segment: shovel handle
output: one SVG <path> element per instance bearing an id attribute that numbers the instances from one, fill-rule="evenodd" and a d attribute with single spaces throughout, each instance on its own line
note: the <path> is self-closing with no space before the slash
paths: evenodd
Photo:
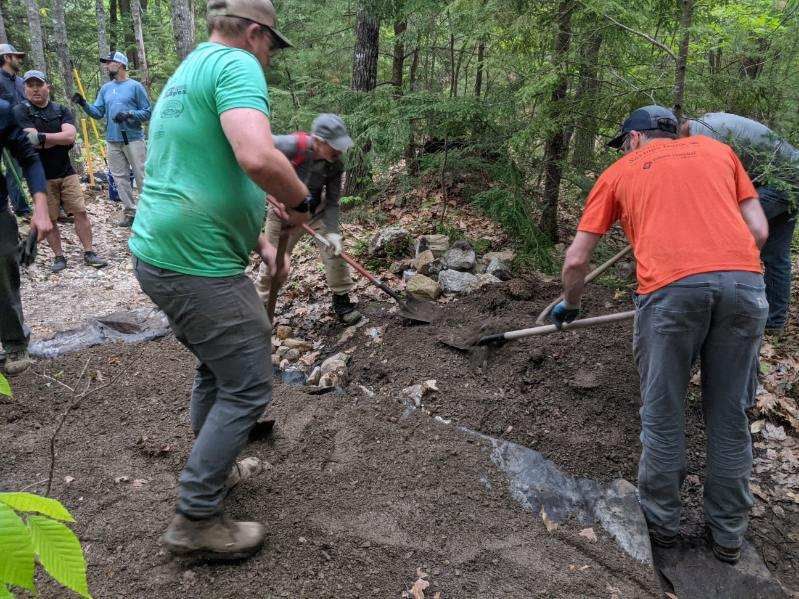
<path id="1" fill-rule="evenodd" d="M 511 331 L 502 334 L 494 335 L 481 338 L 477 345 L 484 345 L 497 342 L 500 338 L 505 341 L 507 341 L 556 332 L 559 329 L 553 324 Z M 633 319 L 635 311 L 624 312 L 581 319 L 562 325 L 561 330 L 568 330 L 586 328 L 597 325 Z"/>
<path id="2" fill-rule="evenodd" d="M 596 268 L 585 277 L 584 281 L 587 283 L 591 281 L 607 270 L 608 268 L 631 251 L 632 246 L 628 245 L 604 263 Z M 546 320 L 547 317 L 556 304 L 563 299 L 563 295 L 561 294 L 546 307 L 539 315 L 536 320 L 536 324 L 543 324 Z"/>

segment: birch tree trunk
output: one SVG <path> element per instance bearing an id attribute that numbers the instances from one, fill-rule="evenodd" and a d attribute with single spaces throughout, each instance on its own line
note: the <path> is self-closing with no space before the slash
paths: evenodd
<path id="1" fill-rule="evenodd" d="M 136 42 L 138 69 L 139 68 L 141 81 L 149 93 L 150 89 L 150 83 L 149 72 L 143 36 L 142 23 L 142 12 L 140 0 L 131 0 L 131 14 L 133 22 L 135 42 Z"/>
<path id="2" fill-rule="evenodd" d="M 61 66 L 64 85 L 64 93 L 67 98 L 71 97 L 74 92 L 74 80 L 72 70 L 72 65 L 69 52 L 65 16 L 64 0 L 52 0 L 53 14 L 54 34 L 59 61 Z"/>
<path id="3" fill-rule="evenodd" d="M 557 75 L 550 96 L 550 101 L 547 112 L 547 119 L 559 124 L 553 127 L 546 140 L 544 152 L 544 189 L 543 196 L 544 204 L 539 225 L 542 233 L 555 243 L 558 239 L 558 209 L 560 185 L 563 171 L 563 162 L 568 151 L 567 128 L 563 125 L 564 119 L 562 103 L 566 95 L 568 87 L 567 60 L 571 42 L 571 17 L 576 5 L 573 0 L 560 0 L 556 22 L 557 29 L 553 46 L 553 61 L 557 70 Z"/>
<path id="4" fill-rule="evenodd" d="M 173 34 L 178 55 L 181 61 L 194 49 L 195 43 L 195 21 L 192 0 L 170 0 Z"/>
<path id="5" fill-rule="evenodd" d="M 5 25 L 4 17 L 2 12 L 2 8 L 0 5 L 0 43 L 8 43 L 8 40 Z"/>
<path id="6" fill-rule="evenodd" d="M 44 38 L 40 15 L 40 9 L 37 0 L 26 0 L 27 12 L 31 46 L 31 55 L 33 62 L 33 66 L 38 70 L 46 71 L 46 63 L 44 51 Z"/>

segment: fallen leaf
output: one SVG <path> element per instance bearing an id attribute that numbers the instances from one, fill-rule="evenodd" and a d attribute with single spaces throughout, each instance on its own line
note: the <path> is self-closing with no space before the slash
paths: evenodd
<path id="1" fill-rule="evenodd" d="M 70 484 L 73 482 L 74 482 L 75 478 L 71 476 L 65 476 L 64 479 L 65 484 L 69 485 Z"/>
<path id="2" fill-rule="evenodd" d="M 766 422 L 763 418 L 754 422 L 750 426 L 750 433 L 755 434 L 760 433 L 763 429 Z"/>
<path id="3" fill-rule="evenodd" d="M 678 596 L 672 593 L 668 593 L 668 592 L 664 595 L 669 599 L 678 599 Z"/>
<path id="4" fill-rule="evenodd" d="M 130 481 L 130 478 L 127 476 L 119 476 L 114 478 L 114 482 L 115 484 L 126 483 Z"/>
<path id="5" fill-rule="evenodd" d="M 754 495 L 758 497 L 762 500 L 768 502 L 769 498 L 767 494 L 762 490 L 760 486 L 754 483 L 750 483 L 750 490 Z"/>
<path id="6" fill-rule="evenodd" d="M 781 426 L 774 425 L 770 423 L 766 423 L 764 427 L 763 434 L 765 439 L 771 441 L 782 441 L 786 440 L 787 436 L 783 427 Z"/>
<path id="7" fill-rule="evenodd" d="M 788 491 L 786 494 L 787 498 L 791 500 L 793 502 L 799 504 L 799 493 Z"/>
<path id="8" fill-rule="evenodd" d="M 583 537 L 590 541 L 596 543 L 598 539 L 593 528 L 589 527 L 584 529 L 579 532 L 579 536 Z"/>
<path id="9" fill-rule="evenodd" d="M 548 532 L 552 532 L 558 528 L 558 524 L 552 521 L 547 514 L 545 510 L 544 506 L 542 506 L 540 511 L 540 515 L 543 522 Z"/>
<path id="10" fill-rule="evenodd" d="M 430 586 L 429 582 L 419 577 L 414 583 L 411 589 L 411 593 L 414 599 L 425 599 L 424 590 Z"/>

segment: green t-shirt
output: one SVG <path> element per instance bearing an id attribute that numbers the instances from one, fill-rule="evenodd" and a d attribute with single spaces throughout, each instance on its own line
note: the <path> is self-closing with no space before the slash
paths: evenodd
<path id="1" fill-rule="evenodd" d="M 220 114 L 234 108 L 253 108 L 269 116 L 269 101 L 264 73 L 257 59 L 248 52 L 214 43 L 202 43 L 187 57 L 168 81 L 155 107 L 151 125 L 145 179 L 129 244 L 132 253 L 140 259 L 157 267 L 195 276 L 222 277 L 242 274 L 247 266 L 263 223 L 266 193 L 255 184 L 240 167 L 221 126 Z"/>

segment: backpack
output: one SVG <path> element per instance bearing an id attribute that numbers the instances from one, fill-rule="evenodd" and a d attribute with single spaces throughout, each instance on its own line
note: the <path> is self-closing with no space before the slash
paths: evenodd
<path id="1" fill-rule="evenodd" d="M 21 103 L 26 109 L 31 118 L 35 124 L 39 125 L 46 121 L 42 115 L 43 110 L 33 105 L 27 99 Z M 66 113 L 65 105 L 51 101 L 50 103 L 56 110 L 59 121 L 62 122 Z M 75 144 L 71 144 L 66 148 L 71 149 Z M 41 126 L 37 126 L 36 129 L 39 130 Z"/>
<path id="2" fill-rule="evenodd" d="M 307 159 L 310 136 L 307 132 L 299 131 L 292 134 L 295 138 L 297 142 L 297 152 L 295 156 L 291 161 L 291 163 L 295 169 L 299 168 Z"/>

